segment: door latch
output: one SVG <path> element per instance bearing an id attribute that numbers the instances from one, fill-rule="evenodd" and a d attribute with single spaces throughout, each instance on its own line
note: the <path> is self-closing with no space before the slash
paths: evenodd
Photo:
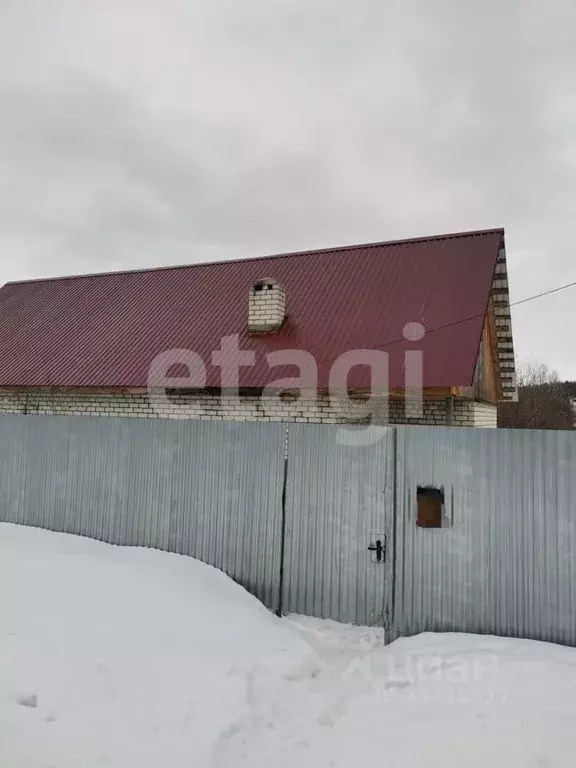
<path id="1" fill-rule="evenodd" d="M 385 554 L 385 546 L 383 544 L 381 539 L 377 539 L 375 542 L 370 544 L 367 549 L 370 551 L 376 551 L 376 562 L 382 562 L 384 558 Z"/>

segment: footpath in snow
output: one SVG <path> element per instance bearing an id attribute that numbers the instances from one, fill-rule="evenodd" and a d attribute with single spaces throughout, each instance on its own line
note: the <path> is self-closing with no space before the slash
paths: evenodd
<path id="1" fill-rule="evenodd" d="M 371 763 L 398 768 L 420 767 L 563 768 L 575 764 L 573 724 L 576 711 L 576 650 L 535 642 L 463 635 L 423 635 L 384 646 L 381 632 L 295 616 L 279 620 L 219 571 L 194 560 L 151 550 L 119 548 L 77 537 L 0 524 L 0 764 L 1 768 L 154 767 L 222 766 L 340 768 Z"/>

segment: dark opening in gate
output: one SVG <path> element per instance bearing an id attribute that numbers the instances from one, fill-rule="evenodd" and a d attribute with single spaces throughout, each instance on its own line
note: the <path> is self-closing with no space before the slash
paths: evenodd
<path id="1" fill-rule="evenodd" d="M 417 491 L 417 526 L 425 528 L 441 528 L 443 522 L 444 500 L 444 491 L 440 488 L 418 486 Z"/>

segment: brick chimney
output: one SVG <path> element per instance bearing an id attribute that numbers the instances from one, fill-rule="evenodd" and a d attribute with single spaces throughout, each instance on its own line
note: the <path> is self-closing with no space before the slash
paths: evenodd
<path id="1" fill-rule="evenodd" d="M 266 278 L 258 281 L 251 287 L 249 298 L 248 327 L 250 332 L 272 332 L 280 329 L 285 317 L 285 289 L 275 278 Z"/>

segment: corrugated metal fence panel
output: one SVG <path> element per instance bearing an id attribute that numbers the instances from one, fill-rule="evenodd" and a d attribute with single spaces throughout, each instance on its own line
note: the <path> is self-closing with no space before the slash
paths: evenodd
<path id="1" fill-rule="evenodd" d="M 382 428 L 380 439 L 367 446 L 342 444 L 337 426 L 296 424 L 289 427 L 284 584 L 284 610 L 364 624 L 387 624 L 392 611 L 396 631 L 407 635 L 426 630 L 493 633 L 576 644 L 576 433 L 414 427 Z M 210 422 L 7 415 L 0 417 L 0 520 L 79 534 L 118 544 L 149 546 L 193 556 L 224 570 L 274 610 L 278 605 L 281 551 L 282 497 L 286 427 L 281 424 Z M 448 527 L 435 530 L 416 527 L 416 492 L 418 485 L 444 487 Z M 366 547 L 379 536 L 388 542 L 387 562 L 378 564 Z"/>
<path id="2" fill-rule="evenodd" d="M 394 439 L 393 429 L 380 428 L 378 441 L 366 446 L 342 444 L 339 439 L 340 429 L 331 426 L 296 424 L 289 426 L 287 487 L 286 492 L 286 535 L 283 600 L 284 611 L 366 625 L 384 625 L 386 619 L 387 599 L 391 599 L 393 554 L 392 550 L 394 481 L 392 472 Z M 371 539 L 385 535 L 389 542 L 387 561 L 379 564 L 367 549 Z"/>
<path id="3" fill-rule="evenodd" d="M 273 609 L 277 607 L 280 569 L 282 496 L 284 470 L 285 426 L 278 424 L 152 420 L 7 415 L 0 417 L 0 520 L 83 535 L 116 544 L 154 547 L 193 556 L 224 570 Z"/>
<path id="4" fill-rule="evenodd" d="M 398 488 L 396 617 L 399 631 L 409 634 L 427 630 L 491 633 L 576 644 L 576 433 L 417 427 L 398 429 Z M 445 488 L 445 511 L 451 527 L 439 529 L 424 529 L 416 527 L 416 490 L 420 484 Z"/>

